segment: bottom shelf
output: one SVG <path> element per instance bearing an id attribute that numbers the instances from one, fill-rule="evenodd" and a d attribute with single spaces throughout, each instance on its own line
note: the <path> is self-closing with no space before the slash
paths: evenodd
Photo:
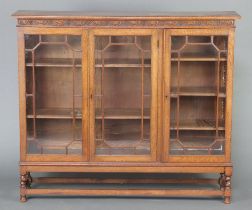
<path id="1" fill-rule="evenodd" d="M 198 197 L 196 196 L 204 197 L 208 197 L 223 196 L 223 191 L 219 189 L 148 189 L 144 188 L 140 189 L 94 189 L 90 188 L 84 189 L 64 189 L 58 188 L 60 189 L 27 189 L 26 192 L 27 195 L 51 195 L 49 196 L 56 195 L 70 195 L 74 196 L 78 195 L 87 196 L 113 196 L 122 197 L 126 196 L 155 197 L 170 197 L 168 196 L 175 197 L 186 197 L 184 196 L 191 197 Z"/>
<path id="2" fill-rule="evenodd" d="M 220 181 L 219 173 L 208 178 L 207 175 L 201 176 L 198 169 L 197 174 L 180 173 L 178 171 L 177 174 L 165 174 L 162 170 L 162 175 L 159 173 L 152 174 L 146 173 L 134 174 L 136 173 L 117 173 L 116 176 L 111 172 L 107 174 L 104 179 L 104 174 L 100 173 L 93 174 L 83 173 L 53 173 L 48 176 L 48 172 L 45 177 L 41 172 L 38 177 L 36 173 L 29 174 L 32 179 L 32 182 L 30 188 L 24 188 L 21 192 L 21 201 L 26 201 L 27 197 L 25 196 L 40 195 L 70 195 L 77 196 L 75 195 L 92 196 L 123 196 L 166 197 L 170 196 L 175 197 L 195 197 L 197 196 L 220 197 L 224 196 L 226 204 L 230 202 L 231 192 L 223 186 L 223 182 Z M 185 167 L 177 167 L 179 171 L 186 172 Z M 201 167 L 201 170 L 205 170 L 206 167 Z M 217 170 L 213 167 L 211 167 L 212 170 Z M 139 167 L 141 168 L 145 169 L 145 167 Z M 223 172 L 224 168 L 220 170 Z M 96 168 L 93 165 L 92 168 Z M 97 189 L 97 183 L 99 186 Z"/>
<path id="3" fill-rule="evenodd" d="M 62 120 L 54 119 L 36 119 L 35 125 L 33 119 L 27 119 L 27 146 L 28 154 L 54 154 L 71 155 L 69 154 L 78 155 L 82 155 L 82 120 L 77 120 L 73 123 L 72 119 L 60 119 Z"/>
<path id="4" fill-rule="evenodd" d="M 99 139 L 100 140 L 96 140 L 96 154 L 99 155 L 146 155 L 150 154 L 150 140 L 146 139 L 141 141 L 140 139 L 122 140 L 105 140 L 103 141 Z"/>
<path id="5" fill-rule="evenodd" d="M 63 154 L 68 155 L 73 154 L 77 154 L 81 155 L 82 153 L 82 145 L 81 130 L 80 128 L 75 131 L 74 133 L 72 129 L 58 129 L 54 128 L 56 129 L 49 129 L 37 130 L 36 135 L 37 136 L 28 136 L 27 140 L 28 146 L 28 153 L 31 154 Z"/>
<path id="6" fill-rule="evenodd" d="M 193 137 L 187 136 L 189 137 L 182 137 L 178 139 L 170 139 L 170 154 L 173 155 L 223 155 L 224 153 L 225 143 L 225 139 L 220 138 L 208 137 Z"/>
<path id="7" fill-rule="evenodd" d="M 95 151 L 96 149 L 96 155 L 150 155 L 150 120 L 145 118 L 142 125 L 140 119 L 134 119 L 114 120 L 108 119 L 104 121 L 104 124 L 102 124 L 102 120 L 96 120 L 96 138 L 95 142 L 96 146 Z"/>
<path id="8" fill-rule="evenodd" d="M 173 130 L 179 129 L 180 130 L 216 130 L 216 121 L 213 119 L 191 119 L 183 120 L 185 119 L 181 120 L 180 120 L 177 128 L 177 122 L 174 120 L 171 121 L 170 129 Z M 219 120 L 218 125 L 218 130 L 225 130 L 224 123 L 224 121 L 223 120 Z"/>
<path id="9" fill-rule="evenodd" d="M 63 154 L 67 155 L 74 154 L 82 154 L 82 141 L 80 140 L 64 139 L 59 139 L 51 137 L 47 137 L 43 136 L 44 137 L 32 138 L 28 139 L 28 153 L 31 154 Z"/>

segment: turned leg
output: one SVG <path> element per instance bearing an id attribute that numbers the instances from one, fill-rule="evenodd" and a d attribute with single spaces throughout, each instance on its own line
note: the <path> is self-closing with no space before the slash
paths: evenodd
<path id="1" fill-rule="evenodd" d="M 20 202 L 26 202 L 27 200 L 27 199 L 26 195 L 20 195 Z"/>
<path id="2" fill-rule="evenodd" d="M 28 177 L 27 173 L 23 173 L 25 174 L 21 174 L 20 177 L 20 201 L 22 202 L 26 202 L 27 200 L 26 193 L 25 195 L 25 190 L 27 187 L 28 181 Z"/>
<path id="3" fill-rule="evenodd" d="M 231 176 L 225 176 L 225 188 L 224 203 L 226 204 L 230 204 L 231 202 Z"/>
<path id="4" fill-rule="evenodd" d="M 232 171 L 232 167 L 228 167 L 225 169 L 224 182 L 224 203 L 226 204 L 230 204 L 231 202 L 231 181 Z"/>

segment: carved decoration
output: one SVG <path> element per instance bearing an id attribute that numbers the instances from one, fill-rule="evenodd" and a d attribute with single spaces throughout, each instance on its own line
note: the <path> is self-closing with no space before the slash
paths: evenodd
<path id="1" fill-rule="evenodd" d="M 168 28 L 191 27 L 224 27 L 222 26 L 230 27 L 234 27 L 234 20 L 138 20 L 133 21 L 127 20 L 117 20 L 113 21 L 99 20 L 81 20 L 75 19 L 77 20 L 59 19 L 18 19 L 17 26 L 36 26 L 69 27 L 119 27 L 124 28 L 130 27 L 153 28 Z"/>
<path id="2" fill-rule="evenodd" d="M 225 185 L 226 189 L 229 189 L 230 191 L 231 187 L 231 177 L 230 176 L 226 176 L 225 179 Z"/>
<path id="3" fill-rule="evenodd" d="M 222 173 L 220 175 L 219 181 L 220 189 L 223 190 L 224 190 L 225 184 L 226 186 L 225 181 L 225 175 L 226 174 Z"/>
<path id="4" fill-rule="evenodd" d="M 27 200 L 26 193 L 25 195 L 25 190 L 26 188 L 30 188 L 32 182 L 32 178 L 29 172 L 27 172 L 25 173 L 20 175 L 20 201 L 22 202 L 26 202 Z"/>
<path id="5" fill-rule="evenodd" d="M 20 194 L 20 201 L 22 202 L 26 202 L 27 200 L 27 198 L 23 191 L 25 189 L 26 189 L 28 182 L 28 175 L 26 172 L 25 174 L 21 174 L 20 179 L 20 191 L 21 189 Z"/>
<path id="6" fill-rule="evenodd" d="M 27 185 L 27 174 L 22 174 L 20 177 L 20 187 L 21 189 L 25 189 Z"/>
<path id="7" fill-rule="evenodd" d="M 224 203 L 229 204 L 231 203 L 231 195 L 230 197 L 231 193 L 231 177 L 229 176 L 225 176 L 225 191 L 229 194 L 226 196 L 224 196 Z"/>
<path id="8" fill-rule="evenodd" d="M 30 188 L 32 183 L 32 178 L 29 172 L 26 174 L 27 182 L 27 187 Z"/>

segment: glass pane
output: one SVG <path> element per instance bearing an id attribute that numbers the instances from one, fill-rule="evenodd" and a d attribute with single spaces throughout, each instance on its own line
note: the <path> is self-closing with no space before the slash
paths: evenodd
<path id="1" fill-rule="evenodd" d="M 170 88 L 171 92 L 170 105 L 170 145 L 169 149 L 170 155 L 223 155 L 225 150 L 225 121 L 226 83 L 227 57 L 227 36 L 172 36 L 171 41 L 171 84 Z"/>
<path id="2" fill-rule="evenodd" d="M 96 36 L 95 39 L 95 135 L 96 155 L 143 155 L 150 154 L 150 115 L 151 93 L 151 36 Z"/>
<path id="3" fill-rule="evenodd" d="M 227 36 L 173 36 L 171 41 L 172 55 L 172 60 L 175 60 L 179 58 L 182 60 L 186 61 L 191 60 L 195 60 L 196 58 L 206 60 L 210 60 L 210 61 L 218 59 L 218 56 L 220 56 L 220 59 L 225 59 L 227 55 Z"/>
<path id="4" fill-rule="evenodd" d="M 57 154 L 68 155 L 75 154 L 82 155 L 82 87 L 81 50 L 81 36 L 73 35 L 25 35 L 26 74 L 27 122 L 27 148 L 28 154 Z"/>

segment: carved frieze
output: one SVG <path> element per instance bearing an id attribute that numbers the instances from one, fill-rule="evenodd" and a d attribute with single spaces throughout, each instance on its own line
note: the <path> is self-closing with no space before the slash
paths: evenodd
<path id="1" fill-rule="evenodd" d="M 130 28 L 134 27 L 145 28 L 167 28 L 202 27 L 234 27 L 234 20 L 133 20 L 135 21 L 127 20 L 97 20 L 65 19 L 18 19 L 17 26 L 37 26 L 42 27 L 40 26 L 51 27 L 107 27 L 111 28 L 115 27 L 122 28 Z"/>

